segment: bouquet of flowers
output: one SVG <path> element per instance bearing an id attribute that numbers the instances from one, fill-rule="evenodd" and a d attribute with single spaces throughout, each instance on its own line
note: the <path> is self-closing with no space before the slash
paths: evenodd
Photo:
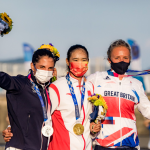
<path id="1" fill-rule="evenodd" d="M 42 44 L 40 48 L 38 49 L 44 49 L 42 48 L 50 50 L 55 57 L 56 57 L 56 61 L 58 61 L 60 56 L 60 55 L 57 49 L 50 43 L 49 44 L 45 45 L 47 44 Z"/>
<path id="2" fill-rule="evenodd" d="M 3 12 L 5 13 L 0 13 L 0 35 L 3 36 L 4 34 L 8 34 L 12 29 L 12 23 L 13 23 L 11 18 L 6 14 L 8 13 Z"/>
<path id="3" fill-rule="evenodd" d="M 93 104 L 94 108 L 94 109 L 93 113 L 90 114 L 91 120 L 95 122 L 96 123 L 98 123 L 98 121 L 104 119 L 105 118 L 108 107 L 106 102 L 102 96 L 98 94 L 94 94 L 92 95 L 87 99 Z"/>

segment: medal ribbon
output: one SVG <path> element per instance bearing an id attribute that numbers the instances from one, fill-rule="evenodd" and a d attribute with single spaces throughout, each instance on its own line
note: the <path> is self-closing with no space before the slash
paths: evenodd
<path id="1" fill-rule="evenodd" d="M 107 71 L 108 75 L 110 75 L 116 77 L 125 77 L 134 76 L 145 75 L 150 74 L 150 70 L 136 71 L 138 70 L 127 70 L 127 72 L 135 72 L 139 74 L 134 75 L 120 75 L 116 73 L 111 71 L 111 69 Z M 140 72 L 141 73 L 139 73 L 139 72 Z"/>
<path id="2" fill-rule="evenodd" d="M 32 84 L 34 88 L 34 89 L 36 92 L 40 100 L 43 112 L 44 122 L 46 122 L 48 120 L 46 108 L 41 94 L 39 89 L 37 85 L 33 82 L 31 78 L 31 74 L 30 74 L 27 76 L 30 81 Z"/>
<path id="3" fill-rule="evenodd" d="M 67 83 L 69 87 L 71 95 L 72 95 L 72 97 L 75 107 L 75 111 L 76 119 L 77 121 L 80 117 L 78 104 L 76 96 L 74 92 L 74 89 L 71 80 L 70 82 L 70 77 L 68 73 L 66 76 Z M 81 92 L 81 110 L 83 105 L 85 94 L 85 82 L 83 82 L 83 86 Z"/>

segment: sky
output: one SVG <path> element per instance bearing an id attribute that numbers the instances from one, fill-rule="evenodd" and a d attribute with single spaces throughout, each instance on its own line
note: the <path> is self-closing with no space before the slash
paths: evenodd
<path id="1" fill-rule="evenodd" d="M 0 37 L 0 60 L 12 59 L 16 58 L 23 57 L 23 50 L 22 46 L 23 42 L 31 44 L 35 50 L 40 47 L 41 44 L 45 44 L 52 43 L 58 50 L 60 52 L 61 58 L 66 58 L 67 51 L 69 47 L 75 44 L 81 44 L 85 46 L 88 50 L 91 58 L 98 57 L 107 57 L 107 50 L 110 44 L 114 41 L 118 39 L 122 39 L 126 41 L 129 38 L 135 40 L 140 47 L 142 64 L 142 69 L 150 69 L 150 4 L 149 0 L 90 0 L 23 0 L 0 0 L 0 12 L 5 12 L 12 18 L 13 22 L 13 29 L 8 35 L 4 35 L 4 37 Z"/>

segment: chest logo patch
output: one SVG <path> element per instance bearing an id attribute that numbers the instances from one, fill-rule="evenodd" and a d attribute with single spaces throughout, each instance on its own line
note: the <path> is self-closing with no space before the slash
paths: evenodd
<path id="1" fill-rule="evenodd" d="M 106 80 L 110 80 L 110 79 L 107 75 L 105 79 Z"/>

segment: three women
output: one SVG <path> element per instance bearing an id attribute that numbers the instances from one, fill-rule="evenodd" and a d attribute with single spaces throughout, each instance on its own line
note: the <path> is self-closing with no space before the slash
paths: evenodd
<path id="1" fill-rule="evenodd" d="M 108 111 L 105 120 L 102 120 L 102 128 L 99 135 L 95 140 L 96 144 L 95 150 L 103 149 L 105 150 L 111 148 L 131 149 L 138 148 L 139 144 L 137 133 L 136 124 L 136 120 L 134 112 L 134 107 L 137 106 L 144 116 L 150 119 L 150 104 L 144 92 L 141 82 L 131 77 L 128 77 L 125 72 L 126 72 L 130 63 L 131 58 L 130 51 L 131 51 L 130 47 L 126 42 L 122 40 L 118 40 L 111 44 L 108 50 L 108 60 L 111 65 L 111 70 L 104 72 L 98 72 L 88 77 L 88 81 L 85 81 L 84 75 L 87 69 L 88 59 L 88 53 L 85 47 L 80 45 L 76 45 L 71 47 L 68 52 L 66 61 L 69 68 L 69 71 L 66 77 L 62 77 L 52 84 L 50 86 L 50 95 L 52 107 L 51 111 L 53 123 L 54 132 L 49 145 L 49 150 L 58 149 L 90 149 L 91 145 L 89 134 L 89 121 L 88 116 L 91 111 L 91 107 L 89 103 L 87 103 L 87 97 L 93 93 L 101 94 L 104 98 L 108 106 Z M 95 125 L 97 132 L 100 127 Z"/>

